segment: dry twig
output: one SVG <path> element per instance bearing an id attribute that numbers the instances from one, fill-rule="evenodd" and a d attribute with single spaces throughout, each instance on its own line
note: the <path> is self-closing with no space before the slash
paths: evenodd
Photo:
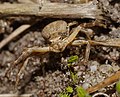
<path id="1" fill-rule="evenodd" d="M 101 10 L 97 8 L 97 5 L 96 5 L 91 2 L 90 3 L 80 4 L 72 4 L 56 3 L 46 3 L 42 5 L 38 4 L 0 4 L 0 14 L 1 18 L 3 16 L 11 16 L 9 15 L 15 16 L 17 15 L 32 16 L 30 15 L 35 16 L 45 17 L 49 18 L 47 17 L 56 18 L 87 18 L 98 19 L 102 18 L 101 14 L 102 14 Z"/>
<path id="2" fill-rule="evenodd" d="M 0 49 L 2 49 L 2 47 L 3 47 L 17 36 L 30 27 L 30 25 L 28 24 L 24 24 L 26 25 L 23 25 L 18 28 L 14 31 L 11 33 L 13 34 L 11 34 L 6 38 L 0 42 Z"/>
<path id="3" fill-rule="evenodd" d="M 88 92 L 91 93 L 92 93 L 96 91 L 109 85 L 119 80 L 120 78 L 120 71 L 117 71 L 115 74 L 107 78 L 101 82 L 94 86 L 87 89 Z"/>
<path id="4" fill-rule="evenodd" d="M 31 94 L 24 94 L 20 95 L 16 94 L 1 94 L 0 97 L 33 97 L 33 95 Z"/>
<path id="5" fill-rule="evenodd" d="M 99 90 L 100 89 L 105 87 L 113 83 L 117 82 L 120 78 L 120 71 L 117 71 L 116 73 L 102 81 L 102 82 L 99 83 L 94 86 L 91 87 L 86 90 L 88 93 L 92 93 Z M 77 97 L 77 95 L 76 95 L 72 97 Z"/>

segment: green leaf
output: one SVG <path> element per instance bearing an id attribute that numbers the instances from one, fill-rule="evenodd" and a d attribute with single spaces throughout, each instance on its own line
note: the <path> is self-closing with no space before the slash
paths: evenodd
<path id="1" fill-rule="evenodd" d="M 69 62 L 68 67 L 69 67 L 73 64 L 71 64 Z"/>
<path id="2" fill-rule="evenodd" d="M 78 78 L 77 74 L 75 74 L 72 72 L 70 72 L 71 79 L 72 79 L 74 83 L 77 83 Z"/>
<path id="3" fill-rule="evenodd" d="M 73 93 L 73 88 L 69 86 L 66 88 L 66 92 L 69 93 Z"/>
<path id="4" fill-rule="evenodd" d="M 116 84 L 116 90 L 118 93 L 119 95 L 120 93 L 120 82 L 119 80 Z"/>
<path id="5" fill-rule="evenodd" d="M 68 63 L 72 63 L 78 60 L 78 56 L 77 55 L 73 55 L 75 56 L 71 56 L 68 60 Z"/>
<path id="6" fill-rule="evenodd" d="M 79 86 L 80 87 L 76 87 L 77 95 L 79 97 L 91 97 L 83 88 Z"/>
<path id="7" fill-rule="evenodd" d="M 65 93 L 62 93 L 58 96 L 61 97 L 71 97 L 69 95 Z"/>

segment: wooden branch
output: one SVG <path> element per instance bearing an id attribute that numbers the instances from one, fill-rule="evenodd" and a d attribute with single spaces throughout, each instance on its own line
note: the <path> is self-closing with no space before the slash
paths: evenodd
<path id="1" fill-rule="evenodd" d="M 33 95 L 31 94 L 24 94 L 20 95 L 14 94 L 0 94 L 0 97 L 33 97 Z"/>
<path id="2" fill-rule="evenodd" d="M 101 10 L 97 8 L 97 5 L 94 5 L 91 1 L 90 3 L 82 4 L 73 4 L 57 3 L 46 3 L 42 5 L 38 4 L 0 4 L 0 16 L 8 16 L 13 15 L 11 16 L 15 15 L 13 16 L 20 15 L 30 15 L 35 16 L 55 18 L 87 18 L 98 19 L 102 18 L 101 14 L 102 14 Z"/>

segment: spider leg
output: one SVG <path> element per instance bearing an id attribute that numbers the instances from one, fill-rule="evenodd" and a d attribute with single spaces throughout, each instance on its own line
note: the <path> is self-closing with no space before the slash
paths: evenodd
<path id="1" fill-rule="evenodd" d="M 90 53 L 90 43 L 88 41 L 87 44 L 85 54 L 84 64 L 86 64 L 88 61 Z"/>
<path id="2" fill-rule="evenodd" d="M 75 21 L 72 22 L 68 23 L 67 28 L 67 32 L 66 32 L 68 36 L 70 33 L 70 27 L 79 23 Z"/>
<path id="3" fill-rule="evenodd" d="M 80 31 L 81 31 L 82 27 L 80 25 L 76 27 L 71 35 L 65 39 L 63 39 L 63 43 L 61 45 L 63 46 L 63 50 L 64 50 L 66 46 L 70 44 L 75 38 Z"/>
<path id="4" fill-rule="evenodd" d="M 22 73 L 25 69 L 27 65 L 29 58 L 27 58 L 20 68 L 18 73 L 17 74 L 16 80 L 15 87 L 17 87 L 20 80 L 20 77 Z"/>
<path id="5" fill-rule="evenodd" d="M 85 28 L 87 29 L 83 29 L 82 31 L 86 36 L 88 40 L 91 40 L 91 35 L 92 37 L 93 33 L 92 29 Z"/>
<path id="6" fill-rule="evenodd" d="M 104 41 L 100 41 L 88 40 L 76 40 L 71 43 L 71 45 L 76 46 L 80 46 L 86 44 L 87 45 L 85 55 L 85 59 L 84 63 L 87 62 L 88 58 L 89 58 L 90 50 L 90 45 L 94 45 L 93 46 L 95 45 L 104 46 L 108 47 L 106 46 L 110 47 L 108 46 L 115 47 L 120 47 L 120 39 L 114 38 L 116 39 L 109 39 Z"/>
<path id="7" fill-rule="evenodd" d="M 82 27 L 79 25 L 67 39 L 65 40 L 63 45 L 64 45 L 62 49 L 64 50 L 67 45 L 72 42 L 80 31 L 87 33 L 86 32 L 86 30 Z M 90 53 L 90 45 L 89 41 L 84 41 L 81 43 L 81 45 L 86 44 L 87 44 L 85 54 L 85 58 L 84 63 L 85 65 L 87 61 L 88 62 L 89 57 Z"/>
<path id="8" fill-rule="evenodd" d="M 86 45 L 86 49 L 85 54 L 84 64 L 86 64 L 88 61 L 90 53 L 90 49 L 91 43 L 90 43 L 88 39 L 88 41 L 86 40 L 76 40 L 74 41 L 73 41 L 71 45 L 76 46 Z"/>
<path id="9" fill-rule="evenodd" d="M 60 44 L 61 47 L 61 51 L 63 51 L 66 47 L 68 45 L 71 43 L 72 44 L 74 45 L 76 43 L 72 43 L 70 42 L 74 42 L 73 41 L 77 35 L 80 31 L 85 32 L 86 30 L 82 27 L 80 26 L 81 25 L 77 26 L 73 32 L 68 38 L 62 40 L 64 41 Z M 81 41 L 81 45 L 86 44 L 87 44 L 85 54 L 85 58 L 84 63 L 85 65 L 87 61 L 88 62 L 90 51 L 90 43 L 87 41 Z M 79 46 L 79 45 L 78 44 L 78 46 Z"/>
<path id="10" fill-rule="evenodd" d="M 23 52 L 17 60 L 15 60 L 11 67 L 10 66 L 9 71 L 8 69 L 5 75 L 6 76 L 10 73 L 13 68 L 15 68 L 15 66 L 19 64 L 21 62 L 25 61 L 27 57 L 28 58 L 31 54 L 38 52 L 42 54 L 43 54 L 50 51 L 50 47 L 31 47 L 33 48 L 29 48 L 24 51 Z"/>

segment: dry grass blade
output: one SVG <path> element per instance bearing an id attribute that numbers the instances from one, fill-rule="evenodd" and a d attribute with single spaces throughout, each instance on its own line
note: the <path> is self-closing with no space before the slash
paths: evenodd
<path id="1" fill-rule="evenodd" d="M 101 82 L 97 84 L 96 85 L 91 87 L 86 90 L 88 93 L 92 93 L 101 89 L 102 88 L 103 88 L 119 80 L 120 78 L 120 71 L 117 71 L 116 73 L 111 76 L 107 78 Z M 72 97 L 77 97 L 77 95 L 76 95 Z"/>
<path id="2" fill-rule="evenodd" d="M 115 74 L 107 78 L 101 82 L 94 86 L 87 89 L 87 92 L 92 93 L 96 91 L 109 85 L 119 80 L 120 78 L 120 71 L 117 71 Z"/>
<path id="3" fill-rule="evenodd" d="M 17 36 L 30 27 L 30 25 L 28 24 L 24 24 L 26 25 L 23 25 L 18 28 L 14 31 L 11 33 L 13 34 L 11 34 L 6 38 L 0 42 L 0 49 L 1 49 L 12 40 Z"/>

